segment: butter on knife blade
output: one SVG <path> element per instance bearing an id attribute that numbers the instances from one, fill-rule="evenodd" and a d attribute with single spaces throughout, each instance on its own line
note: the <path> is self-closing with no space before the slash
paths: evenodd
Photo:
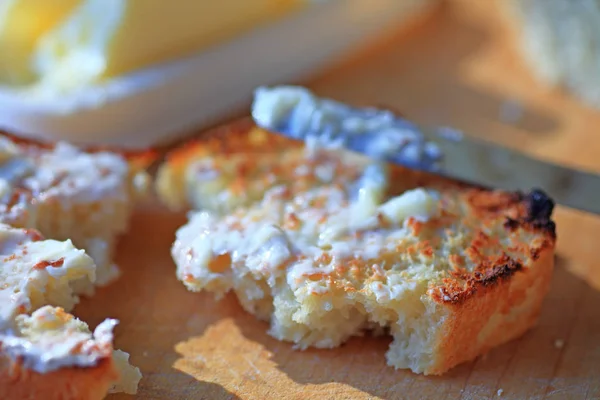
<path id="1" fill-rule="evenodd" d="M 315 141 L 326 147 L 342 147 L 379 159 L 417 169 L 435 173 L 485 187 L 515 191 L 529 191 L 535 188 L 545 191 L 559 204 L 584 211 L 600 214 L 600 176 L 537 160 L 519 152 L 484 141 L 475 139 L 449 129 L 420 127 L 387 111 L 370 108 L 355 108 L 333 100 L 320 98 L 304 88 L 291 86 L 281 86 L 272 88 L 263 87 L 256 90 L 252 110 L 252 115 L 257 125 L 298 140 Z"/>
<path id="2" fill-rule="evenodd" d="M 272 88 L 263 87 L 256 89 L 252 109 L 252 115 L 257 124 L 263 128 L 282 133 L 294 139 L 316 142 L 323 147 L 344 147 L 366 154 L 372 158 L 383 159 L 419 169 L 435 170 L 441 159 L 441 154 L 435 143 L 426 140 L 414 123 L 399 118 L 389 111 L 384 111 L 371 108 L 355 108 L 330 99 L 319 98 L 305 88 L 294 86 L 280 86 Z"/>

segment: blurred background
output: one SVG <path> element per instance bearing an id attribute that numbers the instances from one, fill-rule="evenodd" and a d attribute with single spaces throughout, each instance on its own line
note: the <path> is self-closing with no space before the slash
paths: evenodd
<path id="1" fill-rule="evenodd" d="M 468 128 L 475 134 L 497 131 L 496 138 L 508 142 L 516 140 L 524 146 L 541 136 L 547 136 L 564 124 L 555 108 L 572 107 L 594 119 L 593 109 L 600 106 L 600 90 L 597 82 L 600 68 L 600 24 L 585 23 L 599 13 L 594 1 L 530 0 L 283 0 L 161 1 L 93 0 L 3 0 L 0 4 L 0 128 L 17 135 L 46 141 L 65 140 L 80 144 L 104 144 L 134 149 L 169 144 L 246 110 L 255 87 L 298 82 L 345 101 L 391 106 L 425 122 Z"/>

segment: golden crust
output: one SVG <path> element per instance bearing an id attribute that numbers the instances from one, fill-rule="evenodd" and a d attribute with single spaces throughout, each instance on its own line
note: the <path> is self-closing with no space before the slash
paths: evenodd
<path id="1" fill-rule="evenodd" d="M 430 375 L 440 375 L 462 362 L 470 361 L 499 345 L 521 336 L 537 322 L 543 301 L 549 289 L 554 265 L 554 255 L 551 248 L 546 248 L 534 262 L 525 270 L 497 277 L 491 284 L 482 284 L 465 300 L 458 304 L 445 304 L 450 310 L 449 318 L 438 331 L 435 346 L 436 356 L 432 364 L 423 373 Z"/>
<path id="2" fill-rule="evenodd" d="M 432 358 L 425 364 L 409 368 L 427 374 L 441 374 L 459 363 L 470 360 L 496 346 L 520 335 L 535 323 L 543 300 L 548 291 L 553 268 L 553 256 L 556 240 L 555 225 L 551 218 L 554 204 L 543 192 L 535 190 L 528 194 L 488 190 L 392 165 L 389 197 L 420 186 L 437 189 L 442 193 L 442 215 L 424 223 L 410 218 L 408 223 L 412 236 L 421 237 L 420 230 L 448 230 L 448 237 L 465 232 L 455 232 L 457 222 L 466 233 L 459 252 L 451 253 L 446 261 L 450 266 L 441 279 L 431 280 L 426 292 L 428 302 L 437 315 L 443 315 L 443 323 L 437 327 L 431 340 Z M 251 176 L 260 154 L 274 154 L 300 146 L 298 142 L 257 129 L 249 120 L 242 120 L 210 132 L 202 139 L 170 153 L 166 164 L 161 167 L 157 183 L 158 192 L 163 201 L 175 208 L 194 207 L 194 199 L 188 195 L 189 185 L 187 174 L 190 166 L 204 158 L 211 158 L 224 166 L 234 158 L 245 158 L 244 167 L 238 171 L 241 179 Z M 310 278 L 326 280 L 349 297 L 364 291 L 364 283 L 377 280 L 375 269 L 367 268 L 357 271 L 355 261 L 351 259 L 346 267 L 333 271 L 332 275 Z M 434 254 L 439 248 L 436 237 L 429 237 L 408 247 L 396 248 L 434 263 Z M 242 297 L 241 301 L 248 310 L 268 319 L 269 307 L 262 303 L 254 303 Z M 392 366 L 407 368 L 405 364 L 398 362 L 391 349 L 387 359 Z M 188 286 L 194 277 L 185 275 L 184 281 Z M 234 287 L 238 295 L 244 291 Z M 288 340 L 284 333 L 279 337 Z M 343 271 L 354 271 L 351 275 Z M 291 167 L 282 172 L 288 173 Z M 335 276 L 339 272 L 344 276 Z"/>
<path id="3" fill-rule="evenodd" d="M 242 118 L 229 124 L 216 127 L 204 133 L 201 138 L 191 141 L 172 151 L 167 156 L 168 166 L 180 168 L 199 157 L 215 154 L 224 155 L 247 154 L 258 154 L 271 153 L 286 149 L 302 147 L 302 142 L 292 140 L 280 135 L 266 134 L 262 129 L 258 129 L 250 118 Z"/>
<path id="4" fill-rule="evenodd" d="M 487 236 L 480 231 L 465 252 L 477 266 L 469 273 L 459 267 L 450 272 L 451 276 L 443 281 L 443 285 L 431 287 L 428 292 L 433 300 L 449 308 L 449 317 L 439 331 L 435 346 L 437 355 L 433 364 L 425 370 L 426 374 L 442 374 L 455 365 L 471 360 L 497 346 L 522 335 L 536 323 L 545 297 L 549 290 L 554 264 L 554 251 L 556 239 L 555 225 L 551 218 L 554 203 L 540 191 L 533 191 L 525 197 L 519 193 L 508 193 L 471 190 L 466 196 L 472 211 L 472 215 L 484 224 L 491 219 L 504 219 L 504 228 L 511 233 L 520 229 L 530 233 L 535 239 L 531 242 L 518 243 L 517 256 L 509 256 L 503 251 L 499 254 L 484 256 L 485 250 L 494 245 L 493 238 Z"/>
<path id="5" fill-rule="evenodd" d="M 551 199 L 539 191 L 533 191 L 525 196 L 520 193 L 512 193 L 478 190 L 466 190 L 464 197 L 470 210 L 465 215 L 481 226 L 464 252 L 466 260 L 450 260 L 455 269 L 449 271 L 450 277 L 443 280 L 444 284 L 431 289 L 430 294 L 436 302 L 458 304 L 473 296 L 478 291 L 486 289 L 523 271 L 525 264 L 529 268 L 543 255 L 554 250 L 556 240 L 555 225 L 551 218 L 554 205 Z M 486 255 L 486 250 L 495 246 L 500 249 L 499 243 L 495 243 L 495 238 L 486 235 L 483 230 L 499 220 L 504 221 L 503 227 L 510 234 L 519 230 L 527 232 L 536 239 L 535 243 L 521 242 L 514 243 L 511 252 L 518 254 L 517 256 L 510 256 L 504 251 L 494 254 Z M 466 261 L 472 263 L 476 267 L 469 271 L 461 267 Z"/>
<path id="6" fill-rule="evenodd" d="M 19 364 L 5 357 L 0 357 L 0 398 L 7 400 L 43 399 L 50 400 L 100 400 L 104 398 L 108 390 L 114 382 L 118 380 L 119 376 L 115 368 L 112 358 L 107 358 L 100 361 L 96 366 L 87 368 L 66 368 L 42 374 L 24 368 Z"/>

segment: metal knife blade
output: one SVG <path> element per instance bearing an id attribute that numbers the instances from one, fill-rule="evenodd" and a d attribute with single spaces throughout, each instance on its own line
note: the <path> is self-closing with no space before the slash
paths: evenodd
<path id="1" fill-rule="evenodd" d="M 543 189 L 557 204 L 591 213 L 600 214 L 600 175 L 573 169 L 536 159 L 518 151 L 501 146 L 495 143 L 463 135 L 455 138 L 441 130 L 421 126 L 420 129 L 426 139 L 435 143 L 443 154 L 438 168 L 435 172 L 448 177 L 487 187 L 514 191 L 519 190 L 527 192 L 535 188 Z"/>

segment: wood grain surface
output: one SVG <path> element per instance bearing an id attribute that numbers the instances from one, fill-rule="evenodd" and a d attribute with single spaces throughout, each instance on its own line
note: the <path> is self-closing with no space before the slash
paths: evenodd
<path id="1" fill-rule="evenodd" d="M 118 260 L 125 272 L 120 280 L 77 307 L 76 314 L 95 325 L 108 316 L 120 319 L 116 340 L 117 346 L 131 353 L 132 362 L 144 372 L 137 399 L 479 399 L 490 398 L 517 399 L 600 399 L 600 218 L 557 209 L 558 237 L 557 265 L 551 292 L 546 301 L 539 325 L 524 336 L 470 363 L 458 367 L 443 377 L 424 377 L 386 367 L 383 357 L 390 339 L 365 337 L 354 339 L 339 349 L 298 351 L 266 335 L 267 325 L 246 314 L 231 295 L 217 304 L 209 295 L 189 293 L 176 279 L 169 251 L 176 228 L 185 221 L 185 216 L 169 214 L 157 206 L 147 206 L 136 212 L 131 232 L 121 241 Z M 318 93 L 358 104 L 388 105 L 423 123 L 450 125 L 551 160 L 600 172 L 600 114 L 555 91 L 548 91 L 536 83 L 519 57 L 512 38 L 490 1 L 478 0 L 452 1 L 411 33 L 395 36 L 309 83 Z M 512 123 L 506 123 L 501 114 L 518 102 L 522 107 L 522 116 Z M 110 400 L 131 398 L 124 395 L 113 395 Z"/>

